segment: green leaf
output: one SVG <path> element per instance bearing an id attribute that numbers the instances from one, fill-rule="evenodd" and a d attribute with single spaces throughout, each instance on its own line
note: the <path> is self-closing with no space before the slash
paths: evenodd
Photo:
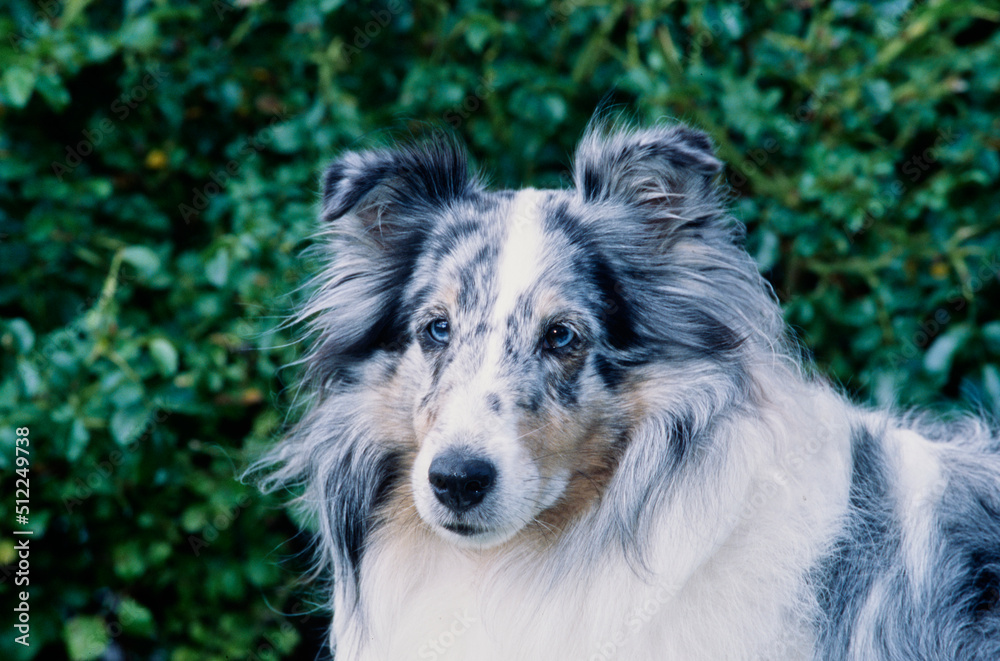
<path id="1" fill-rule="evenodd" d="M 38 75 L 34 70 L 13 64 L 4 73 L 2 82 L 4 95 L 11 106 L 18 108 L 25 106 L 30 98 Z"/>
<path id="2" fill-rule="evenodd" d="M 68 91 L 62 79 L 58 73 L 52 72 L 46 72 L 39 76 L 35 86 L 37 90 L 52 108 L 60 110 L 69 105 L 71 99 Z"/>
<path id="3" fill-rule="evenodd" d="M 160 372 L 164 376 L 171 376 L 177 372 L 178 366 L 178 355 L 177 351 L 171 342 L 164 338 L 153 338 L 149 344 L 149 351 Z"/>
<path id="4" fill-rule="evenodd" d="M 161 263 L 160 259 L 154 251 L 144 246 L 128 246 L 122 250 L 122 261 L 135 267 L 144 278 L 150 278 L 156 274 L 160 269 Z"/>
<path id="5" fill-rule="evenodd" d="M 489 27 L 481 22 L 473 22 L 465 29 L 464 37 L 469 49 L 476 53 L 481 53 L 487 41 L 491 35 Z"/>
<path id="6" fill-rule="evenodd" d="M 33 362 L 23 357 L 18 359 L 17 363 L 18 371 L 25 393 L 29 396 L 34 396 L 41 390 L 43 382 L 38 370 Z"/>
<path id="7" fill-rule="evenodd" d="M 75 418 L 72 424 L 66 452 L 66 459 L 71 462 L 75 462 L 81 455 L 86 448 L 90 438 L 89 431 L 82 420 Z"/>
<path id="8" fill-rule="evenodd" d="M 992 353 L 1000 355 L 1000 321 L 995 321 L 985 324 L 982 328 L 982 333 L 988 348 Z"/>
<path id="9" fill-rule="evenodd" d="M 146 564 L 144 556 L 139 545 L 133 542 L 128 542 L 114 547 L 112 557 L 115 574 L 124 580 L 132 580 L 142 575 L 146 569 Z"/>
<path id="10" fill-rule="evenodd" d="M 209 282 L 218 287 L 223 287 L 228 282 L 230 262 L 228 249 L 220 247 L 206 265 L 205 270 L 206 276 Z"/>
<path id="11" fill-rule="evenodd" d="M 149 16 L 142 16 L 135 19 L 127 21 L 120 33 L 120 38 L 122 46 L 140 51 L 151 51 L 158 43 L 158 36 L 157 23 Z"/>
<path id="12" fill-rule="evenodd" d="M 955 355 L 972 333 L 972 328 L 964 324 L 950 329 L 935 340 L 927 351 L 924 357 L 924 368 L 930 373 L 937 376 L 945 375 L 950 371 Z"/>
<path id="13" fill-rule="evenodd" d="M 102 35 L 94 34 L 89 34 L 86 40 L 87 55 L 90 60 L 97 62 L 104 60 L 112 56 L 116 51 L 115 45 Z"/>
<path id="14" fill-rule="evenodd" d="M 7 329 L 12 335 L 16 341 L 18 346 L 18 353 L 24 354 L 29 352 L 34 345 L 35 337 L 30 325 L 23 319 L 19 318 L 13 318 L 7 324 Z"/>
<path id="15" fill-rule="evenodd" d="M 983 385 L 991 400 L 990 404 L 993 411 L 1000 411 L 1000 370 L 996 365 L 990 364 L 983 367 Z"/>
<path id="16" fill-rule="evenodd" d="M 127 445 L 137 438 L 143 432 L 149 416 L 149 410 L 143 405 L 133 405 L 117 410 L 113 415 L 110 422 L 110 428 L 113 439 L 120 445 Z"/>
<path id="17" fill-rule="evenodd" d="M 154 630 L 154 623 L 151 611 L 130 597 L 124 597 L 117 606 L 117 614 L 118 620 L 123 630 L 131 635 L 143 637 L 150 637 Z"/>
<path id="18" fill-rule="evenodd" d="M 83 13 L 86 8 L 94 0 L 67 0 L 60 16 L 60 23 L 64 26 L 68 26 L 73 24 L 78 16 Z"/>
<path id="19" fill-rule="evenodd" d="M 779 259 L 780 241 L 778 237 L 774 232 L 767 230 L 762 230 L 757 238 L 758 242 L 758 247 L 754 257 L 759 269 L 763 272 L 770 270 Z"/>
<path id="20" fill-rule="evenodd" d="M 876 79 L 866 84 L 865 89 L 866 98 L 869 104 L 873 107 L 881 114 L 887 113 L 893 108 L 892 89 L 887 81 L 880 79 Z"/>
<path id="21" fill-rule="evenodd" d="M 70 659 L 74 661 L 88 661 L 100 657 L 107 647 L 110 639 L 104 619 L 97 616 L 77 616 L 69 620 L 64 627 L 63 638 L 66 644 Z"/>

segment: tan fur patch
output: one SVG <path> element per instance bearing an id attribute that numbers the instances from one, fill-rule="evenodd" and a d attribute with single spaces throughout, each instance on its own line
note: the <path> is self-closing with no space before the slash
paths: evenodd
<path id="1" fill-rule="evenodd" d="M 642 395 L 643 381 L 633 381 L 624 383 L 618 396 L 602 408 L 606 412 L 581 424 L 567 423 L 544 442 L 546 455 L 540 455 L 537 459 L 544 473 L 550 475 L 561 469 L 570 470 L 570 480 L 563 495 L 554 506 L 541 513 L 537 518 L 539 525 L 546 528 L 548 537 L 555 531 L 562 531 L 573 521 L 587 512 L 601 499 L 614 475 L 626 447 L 628 431 L 640 420 L 646 407 Z"/>
<path id="2" fill-rule="evenodd" d="M 597 423 L 591 428 L 583 431 L 582 435 L 574 439 L 573 446 L 565 451 L 550 455 L 551 459 L 543 460 L 546 464 L 559 463 L 558 468 L 547 466 L 543 469 L 546 473 L 564 469 L 569 471 L 569 481 L 562 496 L 555 505 L 542 512 L 537 518 L 538 523 L 549 533 L 562 531 L 574 520 L 589 510 L 599 501 L 612 477 L 619 461 L 621 449 L 616 442 L 617 433 L 604 423 Z"/>

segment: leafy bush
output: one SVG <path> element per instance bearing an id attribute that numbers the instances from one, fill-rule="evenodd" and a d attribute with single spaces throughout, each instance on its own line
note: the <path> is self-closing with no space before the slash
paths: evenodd
<path id="1" fill-rule="evenodd" d="M 281 368 L 299 354 L 293 333 L 278 328 L 311 264 L 300 256 L 311 232 L 320 165 L 342 148 L 440 127 L 458 132 L 500 186 L 564 186 L 569 155 L 591 113 L 608 91 L 643 120 L 680 119 L 707 129 L 727 161 L 734 213 L 749 226 L 749 245 L 819 367 L 859 396 L 882 404 L 941 402 L 965 397 L 1000 411 L 1000 157 L 999 10 L 973 1 L 600 3 L 580 0 L 513 2 L 385 2 L 351 4 L 336 0 L 93 3 L 14 0 L 0 17 L 0 221 L 1 467 L 11 476 L 16 427 L 31 428 L 31 647 L 16 645 L 9 627 L 0 644 L 3 658 L 166 659 L 314 658 L 326 622 L 297 581 L 303 543 L 279 506 L 234 479 L 249 458 L 279 435 L 290 400 Z M 14 603 L 15 539 L 0 541 L 2 603 Z M 13 525 L 14 490 L 5 488 L 0 505 L 3 526 Z"/>

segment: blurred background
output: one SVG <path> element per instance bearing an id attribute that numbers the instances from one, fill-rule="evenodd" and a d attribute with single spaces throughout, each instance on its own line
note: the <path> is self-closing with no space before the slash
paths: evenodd
<path id="1" fill-rule="evenodd" d="M 1000 408 L 1000 6 L 963 0 L 664 2 L 457 2 L 306 0 L 103 1 L 3 0 L 0 24 L 0 458 L 4 486 L 0 501 L 0 658 L 90 660 L 317 659 L 328 621 L 317 593 L 301 582 L 308 540 L 276 499 L 263 498 L 236 478 L 249 459 L 278 437 L 289 413 L 295 371 L 281 368 L 300 354 L 294 331 L 277 329 L 313 264 L 301 255 L 313 230 L 320 167 L 344 148 L 437 128 L 458 133 L 496 186 L 565 186 L 573 147 L 594 109 L 606 95 L 643 121 L 683 120 L 710 132 L 726 162 L 732 210 L 749 228 L 748 245 L 820 369 L 861 400 L 877 404 Z M 16 427 L 31 429 L 30 648 L 15 644 L 14 443 Z"/>

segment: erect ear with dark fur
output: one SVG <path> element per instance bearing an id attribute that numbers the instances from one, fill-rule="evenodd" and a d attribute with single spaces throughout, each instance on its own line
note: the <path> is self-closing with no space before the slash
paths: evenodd
<path id="1" fill-rule="evenodd" d="M 384 149 L 361 152 L 347 152 L 328 167 L 323 178 L 323 204 L 321 216 L 324 221 L 335 221 L 350 214 L 360 222 L 360 229 L 371 233 L 380 244 L 407 225 L 405 215 L 410 219 L 463 196 L 478 188 L 478 183 L 470 176 L 465 152 L 454 143 L 443 139 L 392 150 Z"/>
<path id="2" fill-rule="evenodd" d="M 719 215 L 718 199 L 713 180 L 723 164 L 715 157 L 711 142 L 704 133 L 682 126 L 662 127 L 640 130 L 608 130 L 600 123 L 589 129 L 577 148 L 574 172 L 576 187 L 585 202 L 606 202 L 638 205 L 658 215 L 658 220 L 671 220 L 698 224 Z"/>

